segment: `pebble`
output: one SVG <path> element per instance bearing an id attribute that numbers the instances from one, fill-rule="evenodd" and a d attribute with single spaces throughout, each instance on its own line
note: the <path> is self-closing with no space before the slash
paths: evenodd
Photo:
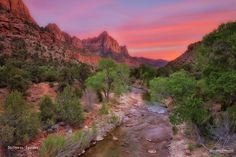
<path id="1" fill-rule="evenodd" d="M 156 154 L 158 152 L 154 149 L 150 149 L 149 148 L 148 153 L 152 154 Z"/>
<path id="2" fill-rule="evenodd" d="M 119 139 L 115 136 L 114 136 L 111 138 L 115 141 L 117 141 Z"/>
<path id="3" fill-rule="evenodd" d="M 148 138 L 145 139 L 149 142 L 152 142 L 152 140 Z"/>
<path id="4" fill-rule="evenodd" d="M 96 141 L 102 141 L 104 138 L 102 136 L 98 135 L 96 138 Z"/>

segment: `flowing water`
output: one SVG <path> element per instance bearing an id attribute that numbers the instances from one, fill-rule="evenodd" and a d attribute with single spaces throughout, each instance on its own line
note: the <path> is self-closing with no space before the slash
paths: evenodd
<path id="1" fill-rule="evenodd" d="M 95 146 L 90 148 L 86 152 L 82 157 L 165 157 L 169 156 L 168 145 L 170 141 L 172 136 L 172 132 L 168 120 L 168 114 L 166 111 L 166 109 L 157 104 L 151 106 L 146 103 L 145 104 L 131 108 L 124 118 L 124 121 L 122 125 L 116 129 L 111 133 L 102 141 L 98 142 Z"/>

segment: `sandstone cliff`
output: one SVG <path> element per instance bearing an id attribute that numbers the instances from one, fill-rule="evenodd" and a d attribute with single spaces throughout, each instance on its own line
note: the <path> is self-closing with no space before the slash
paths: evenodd
<path id="1" fill-rule="evenodd" d="M 141 64 L 145 64 L 153 66 L 163 66 L 163 61 L 138 58 L 130 56 L 126 47 L 127 46 L 120 46 L 118 42 L 113 38 L 105 31 L 96 37 L 82 40 L 63 31 L 55 24 L 49 23 L 45 28 L 39 26 L 31 16 L 28 9 L 25 5 L 22 0 L 0 0 L 0 56 L 15 56 L 22 57 L 26 59 L 35 58 L 40 58 L 62 62 L 68 62 L 72 61 L 79 62 L 84 62 L 89 64 L 96 65 L 101 58 L 110 58 L 116 61 L 116 62 L 125 63 L 131 66 L 136 66 Z"/>

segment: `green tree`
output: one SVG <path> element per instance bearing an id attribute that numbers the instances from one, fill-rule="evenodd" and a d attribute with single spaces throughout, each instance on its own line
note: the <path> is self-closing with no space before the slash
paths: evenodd
<path id="1" fill-rule="evenodd" d="M 38 67 L 40 75 L 40 77 L 39 75 L 41 81 L 47 81 L 52 82 L 58 80 L 58 74 L 59 76 L 57 69 L 53 66 L 45 65 L 40 66 Z"/>
<path id="2" fill-rule="evenodd" d="M 99 64 L 99 71 L 94 75 L 88 78 L 86 81 L 87 86 L 92 88 L 96 90 L 97 91 L 102 92 L 104 96 L 106 101 L 109 101 L 111 92 L 114 92 L 119 95 L 128 89 L 129 77 L 129 68 L 125 65 L 119 64 L 115 64 L 112 60 L 106 59 L 102 60 L 101 60 Z"/>
<path id="3" fill-rule="evenodd" d="M 5 85 L 11 89 L 12 90 L 17 90 L 23 92 L 24 92 L 30 83 L 30 77 L 28 72 L 23 69 L 22 69 L 11 63 L 7 63 L 6 65 L 1 67 L 0 70 L 1 73 L 0 76 L 1 81 L 0 81 L 3 86 Z"/>
<path id="4" fill-rule="evenodd" d="M 57 98 L 58 108 L 58 119 L 64 120 L 66 122 L 70 124 L 75 126 L 79 126 L 81 123 L 83 119 L 83 109 L 80 103 L 79 98 L 75 93 L 75 92 L 72 87 L 68 86 L 62 91 L 64 92 L 59 93 L 59 94 Z"/>
<path id="5" fill-rule="evenodd" d="M 172 74 L 171 73 L 170 77 L 159 77 L 152 80 L 150 82 L 151 95 L 153 100 L 158 100 L 159 97 L 159 102 L 163 97 L 164 96 L 170 96 L 174 97 L 176 101 L 182 101 L 183 99 L 193 95 L 195 93 L 196 89 L 196 84 L 197 84 L 196 80 L 185 71 L 183 70 L 180 71 Z"/>
<path id="6" fill-rule="evenodd" d="M 40 106 L 40 112 L 41 110 L 40 114 L 41 120 L 46 127 L 55 123 L 56 119 L 56 108 L 55 104 L 54 104 L 49 96 L 45 96 L 41 99 Z"/>
<path id="7" fill-rule="evenodd" d="M 139 66 L 139 67 L 131 69 L 131 76 L 134 77 L 135 80 L 138 79 L 142 81 L 143 85 L 150 85 L 148 84 L 149 82 L 149 81 L 157 76 L 157 70 L 155 68 L 148 66 L 142 64 L 142 65 Z"/>
<path id="8" fill-rule="evenodd" d="M 189 74 L 185 71 L 183 70 L 178 72 L 174 73 L 168 77 L 162 77 L 156 78 L 150 81 L 151 93 L 151 95 L 152 99 L 162 101 L 165 96 L 171 96 L 174 100 L 175 106 L 176 104 L 175 109 L 171 117 L 171 122 L 176 123 L 182 122 L 183 121 L 192 122 L 200 125 L 207 118 L 208 114 L 207 110 L 203 107 L 204 103 L 201 98 L 198 98 L 198 92 L 197 94 L 198 89 L 197 85 L 198 85 L 197 81 Z"/>
<path id="9" fill-rule="evenodd" d="M 21 145 L 26 143 L 38 133 L 39 126 L 39 119 L 37 115 L 31 110 L 24 100 L 21 94 L 22 93 L 16 92 L 18 91 L 13 91 L 8 97 L 4 106 L 4 108 L 5 112 L 3 114 L 0 119 L 0 135 L 2 144 L 5 146 L 9 144 Z"/>

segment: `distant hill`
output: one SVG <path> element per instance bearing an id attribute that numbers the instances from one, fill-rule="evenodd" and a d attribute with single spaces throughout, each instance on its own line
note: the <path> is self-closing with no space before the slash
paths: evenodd
<path id="1" fill-rule="evenodd" d="M 200 67 L 204 66 L 204 64 L 202 64 L 203 60 L 209 60 L 206 62 L 213 62 L 221 59 L 226 61 L 223 63 L 216 63 L 220 66 L 225 66 L 228 64 L 232 64 L 229 66 L 235 66 L 236 69 L 236 50 L 234 46 L 236 42 L 234 39 L 236 35 L 236 22 L 230 22 L 225 24 L 220 25 L 217 29 L 206 35 L 202 40 L 195 43 L 189 45 L 187 50 L 180 56 L 174 60 L 169 62 L 166 66 L 160 69 L 161 72 L 165 75 L 167 75 L 181 69 L 184 69 L 192 72 L 197 71 L 201 69 Z M 204 58 L 199 58 L 200 56 L 204 56 Z"/>
<path id="2" fill-rule="evenodd" d="M 18 55 L 23 56 L 27 58 L 37 57 L 42 58 L 49 60 L 55 60 L 61 62 L 63 61 L 68 62 L 73 61 L 82 62 L 93 65 L 96 65 L 101 58 L 110 58 L 120 63 L 124 63 L 133 66 L 137 66 L 141 64 L 158 67 L 164 66 L 167 62 L 163 60 L 155 60 L 143 58 L 133 57 L 130 56 L 126 47 L 127 46 L 120 46 L 118 42 L 113 38 L 105 31 L 96 37 L 91 38 L 82 40 L 63 31 L 55 24 L 49 24 L 45 27 L 40 27 L 32 17 L 28 9 L 25 5 L 22 0 L 0 0 L 0 45 L 1 55 L 9 56 L 13 55 L 17 56 Z"/>

